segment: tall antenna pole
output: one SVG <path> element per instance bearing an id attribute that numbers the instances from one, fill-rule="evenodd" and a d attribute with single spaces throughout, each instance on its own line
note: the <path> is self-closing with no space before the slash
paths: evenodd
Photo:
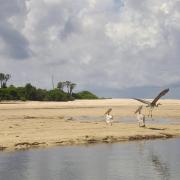
<path id="1" fill-rule="evenodd" d="M 54 90 L 54 76 L 52 74 L 51 78 L 52 82 L 52 86 Z"/>

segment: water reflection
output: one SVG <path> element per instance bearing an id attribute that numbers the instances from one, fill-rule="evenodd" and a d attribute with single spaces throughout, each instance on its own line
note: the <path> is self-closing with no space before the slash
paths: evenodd
<path id="1" fill-rule="evenodd" d="M 32 150 L 13 153 L 6 153 L 4 152 L 0 153 L 0 180 L 38 180 L 53 180 L 57 179 L 66 180 L 122 180 L 132 180 L 136 179 L 141 180 L 147 179 L 160 180 L 160 179 L 167 180 L 173 179 L 174 180 L 179 180 L 180 174 L 180 139 L 172 139 L 168 140 L 142 141 L 128 143 L 112 144 L 105 144 L 90 146 L 79 146 L 65 147 L 46 149 Z"/>
<path id="2" fill-rule="evenodd" d="M 152 163 L 154 167 L 154 168 L 161 177 L 161 179 L 165 180 L 169 180 L 170 178 L 170 171 L 168 163 L 163 162 L 158 156 L 159 155 L 156 155 L 152 153 L 151 156 Z"/>

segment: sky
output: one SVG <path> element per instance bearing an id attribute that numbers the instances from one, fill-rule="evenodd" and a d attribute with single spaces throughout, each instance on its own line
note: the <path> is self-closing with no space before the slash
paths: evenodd
<path id="1" fill-rule="evenodd" d="M 54 76 L 54 83 L 68 80 L 77 84 L 76 91 L 89 90 L 101 97 L 123 97 L 127 98 L 136 97 L 145 97 L 150 98 L 157 95 L 160 90 L 169 87 L 170 91 L 167 96 L 169 98 L 180 98 L 180 0 L 1 0 L 0 13 L 0 72 L 12 74 L 9 83 L 18 86 L 24 85 L 28 82 L 37 87 L 50 89 L 52 88 L 51 77 Z"/>

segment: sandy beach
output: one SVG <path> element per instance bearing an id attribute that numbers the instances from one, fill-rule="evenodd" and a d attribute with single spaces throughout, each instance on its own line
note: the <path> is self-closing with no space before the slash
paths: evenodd
<path id="1" fill-rule="evenodd" d="M 48 147 L 64 145 L 93 144 L 91 143 L 107 143 L 124 141 L 133 140 L 148 139 L 163 138 L 180 137 L 180 105 L 180 100 L 160 100 L 161 106 L 154 109 L 153 114 L 154 118 L 168 119 L 176 119 L 179 123 L 175 124 L 148 124 L 145 129 L 138 127 L 137 121 L 134 112 L 141 103 L 134 100 L 126 99 L 106 99 L 102 100 L 79 100 L 67 102 L 0 102 L 0 125 L 1 129 L 0 134 L 0 150 L 14 150 L 31 148 L 42 147 Z M 103 114 L 110 107 L 113 109 L 112 114 L 115 116 L 113 126 L 107 126 L 103 118 Z M 130 117 L 135 120 L 130 123 L 120 122 L 122 117 Z M 148 110 L 144 108 L 143 112 L 146 116 L 148 114 Z M 120 121 L 116 122 L 117 117 Z M 83 117 L 86 120 L 82 120 Z"/>

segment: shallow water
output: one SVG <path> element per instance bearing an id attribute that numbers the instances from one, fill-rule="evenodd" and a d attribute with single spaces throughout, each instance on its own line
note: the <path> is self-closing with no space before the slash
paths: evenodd
<path id="1" fill-rule="evenodd" d="M 150 118 L 146 118 L 146 124 L 180 124 L 180 120 L 178 119 L 161 118 L 152 118 L 154 119 Z M 118 121 L 119 122 L 130 123 L 137 122 L 136 117 L 121 117 L 123 118 L 119 118 Z"/>
<path id="2" fill-rule="evenodd" d="M 133 179 L 142 180 L 150 179 L 157 180 L 180 180 L 180 139 L 170 139 L 166 140 L 154 140 L 112 144 L 105 144 L 86 146 L 56 147 L 58 148 L 40 149 L 15 152 L 0 152 L 0 180 L 58 180 L 56 179 L 65 180 L 135 180 Z"/>
<path id="3" fill-rule="evenodd" d="M 180 120 L 178 119 L 161 118 L 146 118 L 146 124 L 180 124 Z M 76 116 L 78 117 L 74 117 L 70 120 L 76 120 L 84 122 L 101 121 L 105 121 L 105 117 L 103 116 Z M 120 123 L 118 122 L 129 123 L 137 123 L 136 117 L 129 117 L 131 116 L 124 117 L 114 116 L 114 122 Z M 67 119 L 70 118 L 69 116 Z"/>

